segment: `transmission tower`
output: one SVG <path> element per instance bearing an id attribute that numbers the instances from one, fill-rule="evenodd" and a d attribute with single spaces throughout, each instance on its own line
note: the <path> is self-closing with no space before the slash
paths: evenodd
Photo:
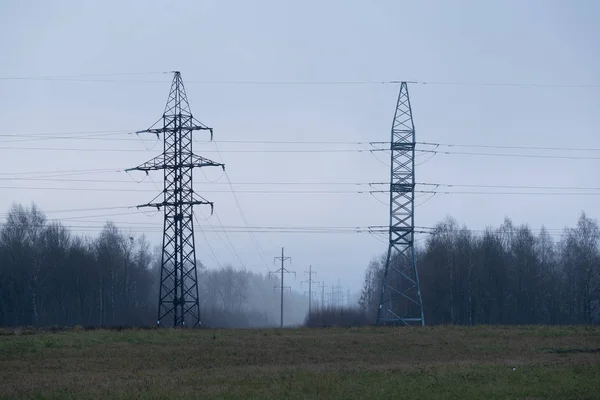
<path id="1" fill-rule="evenodd" d="M 192 132 L 200 130 L 209 130 L 212 141 L 212 128 L 207 127 L 192 116 L 180 72 L 175 71 L 167 103 L 162 118 L 149 128 L 135 133 L 153 133 L 160 137 L 163 133 L 164 149 L 162 154 L 139 166 L 125 171 L 137 170 L 147 172 L 157 170 L 164 170 L 164 186 L 162 201 L 156 201 L 161 195 L 156 196 L 151 202 L 137 206 L 163 208 L 164 212 L 164 223 L 157 325 L 160 326 L 163 320 L 172 316 L 174 327 L 189 325 L 195 327 L 201 325 L 193 220 L 193 205 L 210 205 L 212 214 L 213 203 L 208 201 L 193 190 L 192 170 L 196 167 L 219 166 L 225 169 L 224 165 L 193 154 L 192 147 Z"/>
<path id="2" fill-rule="evenodd" d="M 269 275 L 273 274 L 280 273 L 281 277 L 280 286 L 281 293 L 280 306 L 280 327 L 283 328 L 283 297 L 284 289 L 289 289 L 291 293 L 291 286 L 284 286 L 284 273 L 290 273 L 297 274 L 293 271 L 288 271 L 284 266 L 284 262 L 289 260 L 291 264 L 291 257 L 284 257 L 284 249 L 282 246 L 281 253 L 281 257 L 274 257 L 274 261 L 281 260 L 281 267 L 277 270 L 269 273 Z M 276 285 L 275 289 L 279 288 Z"/>
<path id="3" fill-rule="evenodd" d="M 339 286 L 337 285 L 332 284 L 331 286 L 330 301 L 331 308 L 334 309 L 338 306 L 337 301 L 337 293 L 336 288 Z"/>
<path id="4" fill-rule="evenodd" d="M 410 101 L 406 82 L 401 82 L 391 134 L 390 214 L 389 233 L 389 244 L 382 285 L 381 298 L 376 321 L 377 325 L 410 325 L 419 324 L 424 327 L 424 319 L 420 289 L 414 249 L 414 197 L 415 177 L 414 172 L 415 132 Z"/>
<path id="5" fill-rule="evenodd" d="M 310 317 L 312 309 L 312 300 L 313 294 L 312 287 L 312 283 L 319 283 L 316 281 L 312 280 L 312 274 L 316 275 L 317 273 L 312 271 L 312 266 L 309 266 L 309 271 L 303 271 L 308 274 L 308 280 L 300 282 L 303 283 L 307 283 L 309 284 L 309 288 L 308 292 L 305 292 L 305 294 L 308 293 L 309 299 L 309 317 Z"/>
<path id="6" fill-rule="evenodd" d="M 351 294 L 350 287 L 348 284 L 346 294 L 346 306 L 349 307 L 351 306 L 350 302 Z"/>
<path id="7" fill-rule="evenodd" d="M 325 310 L 326 309 L 325 298 L 325 290 L 328 285 L 325 285 L 322 281 L 320 285 L 321 289 L 321 295 L 320 308 L 321 310 Z"/>

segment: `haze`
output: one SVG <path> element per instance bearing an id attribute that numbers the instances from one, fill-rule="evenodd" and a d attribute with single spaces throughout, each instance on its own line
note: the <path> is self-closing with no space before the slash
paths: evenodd
<path id="1" fill-rule="evenodd" d="M 107 219 L 135 234 L 144 233 L 154 246 L 161 243 L 162 215 L 154 211 L 120 210 L 55 212 L 51 211 L 131 206 L 151 201 L 162 189 L 160 172 L 145 179 L 142 173 L 122 173 L 162 152 L 162 143 L 149 135 L 139 138 L 125 133 L 148 128 L 162 115 L 174 69 L 181 71 L 194 116 L 214 129 L 214 143 L 201 143 L 209 138 L 201 132 L 194 152 L 224 163 L 249 227 L 350 227 L 385 226 L 388 222 L 387 194 L 367 192 L 386 188 L 365 184 L 389 181 L 388 152 L 348 151 L 387 147 L 364 144 L 305 144 L 296 142 L 386 142 L 388 138 L 399 85 L 384 82 L 403 80 L 425 82 L 408 84 L 418 141 L 431 143 L 599 149 L 599 100 L 600 62 L 597 53 L 599 2 L 530 1 L 524 2 L 430 1 L 414 2 L 380 1 L 134 2 L 5 2 L 0 8 L 0 45 L 3 50 L 0 79 L 0 211 L 3 217 L 12 203 L 36 204 L 51 217 L 61 219 L 75 231 L 95 235 Z M 501 224 L 505 215 L 538 229 L 543 225 L 553 231 L 575 223 L 581 210 L 597 219 L 597 195 L 577 195 L 578 190 L 521 190 L 497 188 L 502 185 L 570 187 L 598 187 L 597 159 L 550 158 L 422 153 L 417 157 L 416 182 L 456 185 L 492 185 L 496 188 L 443 188 L 432 198 L 424 193 L 417 200 L 416 225 L 430 227 L 449 214 L 473 230 Z M 385 236 L 362 233 L 254 233 L 259 249 L 248 232 L 229 232 L 229 236 L 247 269 L 264 273 L 277 268 L 272 261 L 284 245 L 298 279 L 286 281 L 298 290 L 311 263 L 319 279 L 359 291 L 368 262 L 387 250 Z M 242 266 L 222 233 L 220 239 L 208 226 L 246 226 L 226 179 L 218 169 L 195 172 L 198 192 L 215 203 L 215 216 L 209 218 L 209 209 L 196 208 L 197 217 L 206 229 L 206 240 L 197 232 L 197 257 L 209 267 L 228 264 Z M 439 151 L 590 157 L 598 157 L 598 151 L 570 151 L 450 148 L 441 146 Z M 55 177 L 73 182 L 43 180 L 42 171 L 99 170 L 108 172 Z M 15 174 L 30 173 L 29 180 L 14 180 Z M 89 132 L 100 132 L 102 140 L 91 140 Z M 50 134 L 42 141 L 32 134 Z M 481 191 L 488 194 L 445 193 Z M 72 79 L 32 79 L 64 76 Z"/>

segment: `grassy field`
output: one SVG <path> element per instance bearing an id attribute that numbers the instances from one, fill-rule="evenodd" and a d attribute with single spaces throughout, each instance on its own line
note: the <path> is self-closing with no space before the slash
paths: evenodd
<path id="1" fill-rule="evenodd" d="M 461 327 L 252 330 L 106 330 L 55 332 L 0 331 L 0 398 L 74 399 L 187 398 L 277 398 L 281 399 L 318 398 L 350 399 L 356 398 L 481 399 L 600 399 L 600 327 L 538 327 Z"/>

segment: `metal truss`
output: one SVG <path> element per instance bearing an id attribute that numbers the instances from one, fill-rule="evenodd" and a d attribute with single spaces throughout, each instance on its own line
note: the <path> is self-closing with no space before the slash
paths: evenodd
<path id="1" fill-rule="evenodd" d="M 157 170 L 164 170 L 164 187 L 162 201 L 156 201 L 160 194 L 152 201 L 137 207 L 155 207 L 164 209 L 164 223 L 157 325 L 160 326 L 163 320 L 172 317 L 173 327 L 190 326 L 196 327 L 201 325 L 193 220 L 193 205 L 210 205 L 212 213 L 213 204 L 194 192 L 192 174 L 194 168 L 210 166 L 221 166 L 224 170 L 224 165 L 193 154 L 192 143 L 192 132 L 200 130 L 209 130 L 212 139 L 212 129 L 199 122 L 192 116 L 180 72 L 174 70 L 174 76 L 166 106 L 162 117 L 150 128 L 136 133 L 154 133 L 159 137 L 163 133 L 164 143 L 164 150 L 162 154 L 149 161 L 125 171 L 137 170 L 147 172 Z M 154 127 L 162 122 L 162 127 Z"/>
<path id="2" fill-rule="evenodd" d="M 400 88 L 391 134 L 390 214 L 389 233 L 389 244 L 383 278 L 380 303 L 377 315 L 377 325 L 419 325 L 424 326 L 424 319 L 419 281 L 414 250 L 414 196 L 415 178 L 414 171 L 415 149 L 415 133 L 409 96 L 406 82 L 402 82 Z"/>

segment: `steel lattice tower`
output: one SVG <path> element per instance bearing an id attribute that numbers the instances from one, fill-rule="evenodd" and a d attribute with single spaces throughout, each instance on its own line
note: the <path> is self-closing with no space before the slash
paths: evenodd
<path id="1" fill-rule="evenodd" d="M 389 235 L 389 244 L 383 278 L 380 303 L 377 315 L 377 325 L 412 325 L 417 324 L 424 325 L 424 319 L 420 289 L 414 249 L 414 196 L 415 178 L 414 171 L 415 149 L 415 132 L 410 101 L 406 82 L 401 82 L 391 134 L 390 214 Z"/>
<path id="2" fill-rule="evenodd" d="M 162 202 L 154 202 L 160 195 L 150 202 L 137 207 L 155 207 L 164 209 L 164 226 L 161 263 L 157 326 L 164 320 L 172 315 L 174 327 L 201 325 L 193 220 L 193 205 L 210 205 L 212 213 L 213 204 L 194 192 L 192 174 L 194 168 L 209 166 L 221 166 L 224 170 L 224 165 L 193 154 L 192 147 L 192 132 L 200 130 L 209 130 L 212 141 L 212 129 L 201 123 L 192 116 L 180 72 L 175 71 L 168 99 L 162 118 L 148 129 L 136 133 L 146 132 L 156 134 L 158 138 L 163 133 L 164 150 L 161 155 L 137 167 L 126 170 L 137 170 L 147 172 L 157 170 L 164 170 L 164 186 Z M 162 123 L 162 127 L 154 128 Z"/>

